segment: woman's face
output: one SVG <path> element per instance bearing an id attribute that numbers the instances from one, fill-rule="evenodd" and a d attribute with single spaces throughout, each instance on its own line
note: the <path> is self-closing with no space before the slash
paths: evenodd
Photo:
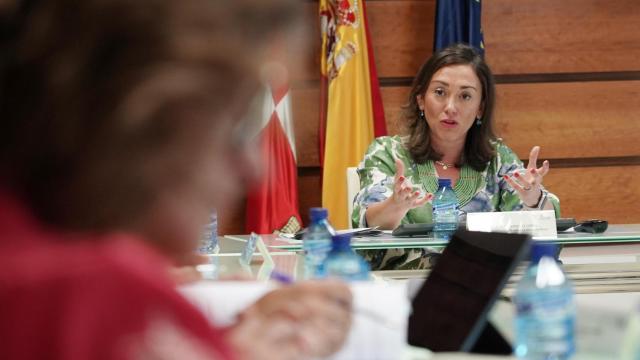
<path id="1" fill-rule="evenodd" d="M 424 94 L 417 96 L 418 107 L 424 111 L 426 120 L 431 131 L 431 138 L 437 143 L 464 142 L 468 131 L 474 123 L 477 116 L 482 116 L 482 87 L 479 79 L 470 65 L 451 65 L 439 69 L 433 76 Z"/>

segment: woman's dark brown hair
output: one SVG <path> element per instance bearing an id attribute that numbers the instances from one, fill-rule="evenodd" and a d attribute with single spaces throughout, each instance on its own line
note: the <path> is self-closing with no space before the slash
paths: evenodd
<path id="1" fill-rule="evenodd" d="M 189 159 L 180 158 L 180 146 L 194 129 L 215 129 L 216 119 L 223 114 L 239 116 L 258 88 L 259 66 L 255 59 L 266 36 L 298 22 L 298 10 L 290 1 L 235 0 L 231 2 L 204 0 L 16 0 L 11 13 L 0 14 L 0 47 L 3 56 L 0 60 L 0 184 L 23 199 L 42 221 L 62 227 L 97 230 L 117 228 L 136 221 L 154 200 L 160 189 L 173 181 L 180 181 L 180 166 Z"/>
<path id="2" fill-rule="evenodd" d="M 430 136 L 431 131 L 425 119 L 420 116 L 420 109 L 417 102 L 417 96 L 424 95 L 434 74 L 443 67 L 454 65 L 471 65 L 482 86 L 482 106 L 483 110 L 480 127 L 474 124 L 468 131 L 461 161 L 458 165 L 467 164 L 477 171 L 482 171 L 495 154 L 495 149 L 490 142 L 496 138 L 493 128 L 493 114 L 495 99 L 495 82 L 490 69 L 479 53 L 470 46 L 461 44 L 457 44 L 448 47 L 436 53 L 424 63 L 414 79 L 407 104 L 404 108 L 404 116 L 407 121 L 410 132 L 408 143 L 408 148 L 414 160 L 419 163 L 423 163 L 429 160 L 441 160 L 442 155 L 433 149 Z"/>

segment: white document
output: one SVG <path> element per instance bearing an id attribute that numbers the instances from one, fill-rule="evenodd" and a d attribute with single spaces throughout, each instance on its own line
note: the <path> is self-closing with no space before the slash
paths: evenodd
<path id="1" fill-rule="evenodd" d="M 407 324 L 410 311 L 410 304 L 406 292 L 406 285 L 399 283 L 362 282 L 350 284 L 354 296 L 352 329 L 343 348 L 329 359 L 342 360 L 359 360 L 364 359 L 379 360 L 395 359 L 405 352 Z M 271 282 L 233 282 L 229 281 L 219 282 L 208 281 L 196 283 L 181 287 L 180 292 L 201 311 L 214 324 L 218 326 L 226 326 L 232 324 L 237 314 L 267 292 L 279 286 Z"/>
<path id="2" fill-rule="evenodd" d="M 554 210 L 543 210 L 541 211 L 523 211 L 501 212 L 489 212 L 467 213 L 467 229 L 473 231 L 494 232 L 519 233 L 527 233 L 534 237 L 547 238 L 557 238 L 557 233 L 555 215 Z"/>

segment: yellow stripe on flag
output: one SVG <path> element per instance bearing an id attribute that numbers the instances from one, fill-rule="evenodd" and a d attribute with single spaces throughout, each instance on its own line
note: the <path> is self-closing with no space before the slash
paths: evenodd
<path id="1" fill-rule="evenodd" d="M 374 129 L 368 52 L 362 1 L 335 1 L 332 8 L 331 1 L 320 0 L 320 15 L 327 14 L 327 18 L 332 17 L 335 25 L 333 32 L 328 24 L 323 31 L 323 47 L 322 72 L 328 79 L 326 130 L 323 176 L 322 203 L 328 210 L 331 223 L 338 229 L 348 228 L 346 176 L 346 168 L 358 165 L 374 136 Z M 336 41 L 333 47 L 327 46 L 333 34 Z M 350 6 L 347 10 L 345 3 Z"/>

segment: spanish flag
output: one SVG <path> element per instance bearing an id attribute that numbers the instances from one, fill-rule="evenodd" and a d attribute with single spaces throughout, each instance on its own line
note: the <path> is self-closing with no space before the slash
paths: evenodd
<path id="1" fill-rule="evenodd" d="M 323 166 L 322 205 L 328 209 L 330 220 L 336 229 L 343 229 L 349 226 L 347 210 L 346 169 L 358 165 L 368 146 L 374 138 L 386 134 L 384 115 L 366 17 L 364 0 L 320 0 L 319 11 L 322 36 L 321 62 L 322 84 L 320 135 L 320 153 Z"/>

